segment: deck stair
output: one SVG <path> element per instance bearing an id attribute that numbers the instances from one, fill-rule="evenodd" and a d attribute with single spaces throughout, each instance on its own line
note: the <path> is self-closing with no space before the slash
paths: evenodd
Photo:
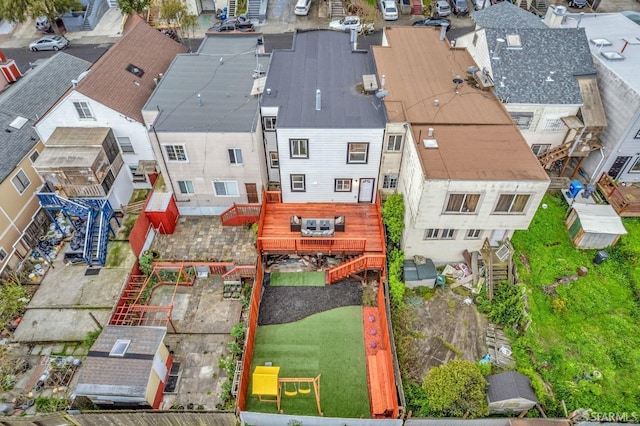
<path id="1" fill-rule="evenodd" d="M 331 284 L 353 275 L 371 270 L 385 271 L 386 256 L 382 255 L 364 254 L 327 270 L 325 274 L 325 280 L 326 284 Z"/>
<path id="2" fill-rule="evenodd" d="M 514 250 L 509 240 L 502 241 L 498 247 L 492 247 L 488 239 L 486 239 L 480 251 L 485 263 L 485 278 L 487 289 L 487 299 L 493 300 L 493 292 L 495 285 L 502 281 L 513 282 L 513 256 Z"/>

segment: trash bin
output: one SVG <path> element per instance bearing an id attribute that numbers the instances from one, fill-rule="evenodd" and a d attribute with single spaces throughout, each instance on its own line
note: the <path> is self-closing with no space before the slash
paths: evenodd
<path id="1" fill-rule="evenodd" d="M 608 258 L 608 253 L 604 251 L 598 251 L 595 256 L 593 260 L 593 263 L 596 264 L 600 264 L 605 261 L 604 260 Z"/>

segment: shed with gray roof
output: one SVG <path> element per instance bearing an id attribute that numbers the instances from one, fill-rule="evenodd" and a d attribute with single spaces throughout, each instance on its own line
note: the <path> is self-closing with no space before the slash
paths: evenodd
<path id="1" fill-rule="evenodd" d="M 538 401 L 532 388 L 530 379 L 526 376 L 515 372 L 506 372 L 498 374 L 492 375 L 486 377 L 487 382 L 489 383 L 487 395 L 490 413 L 518 413 L 533 407 Z"/>
<path id="2" fill-rule="evenodd" d="M 4 134 L 0 140 L 0 182 L 7 178 L 14 169 L 39 141 L 39 137 L 33 127 L 36 121 L 52 107 L 66 91 L 71 88 L 71 80 L 75 79 L 90 67 L 91 63 L 65 53 L 59 52 L 35 68 L 26 73 L 24 77 L 10 87 L 0 95 L 0 127 Z M 21 126 L 9 126 L 19 117 L 26 119 Z"/>

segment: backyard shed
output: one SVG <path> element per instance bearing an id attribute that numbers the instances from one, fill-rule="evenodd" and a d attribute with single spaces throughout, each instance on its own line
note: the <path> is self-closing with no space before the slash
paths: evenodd
<path id="1" fill-rule="evenodd" d="M 498 374 L 487 376 L 487 381 L 489 385 L 487 394 L 490 413 L 518 413 L 531 408 L 538 402 L 530 383 L 530 379 L 526 376 L 515 372 L 506 372 Z"/>
<path id="2" fill-rule="evenodd" d="M 154 228 L 161 234 L 173 234 L 179 217 L 179 212 L 173 192 L 160 192 L 154 191 L 151 195 L 145 209 L 146 214 Z"/>
<path id="3" fill-rule="evenodd" d="M 616 244 L 620 236 L 627 233 L 620 217 L 610 205 L 603 205 L 575 203 L 572 207 L 566 223 L 569 235 L 575 247 L 583 249 L 602 249 Z"/>
<path id="4" fill-rule="evenodd" d="M 437 275 L 435 266 L 432 260 L 418 257 L 417 259 L 404 261 L 404 277 L 405 283 L 408 287 L 412 288 L 420 286 L 426 286 L 433 289 L 436 283 Z"/>

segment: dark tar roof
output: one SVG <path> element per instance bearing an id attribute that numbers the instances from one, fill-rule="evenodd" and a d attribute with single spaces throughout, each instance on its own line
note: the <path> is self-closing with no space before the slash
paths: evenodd
<path id="1" fill-rule="evenodd" d="M 210 35 L 205 38 L 196 54 L 178 54 L 144 107 L 144 111 L 155 110 L 159 108 L 160 112 L 154 124 L 155 131 L 176 132 L 250 132 L 255 130 L 259 120 L 259 96 L 252 96 L 251 91 L 255 81 L 254 75 L 259 63 L 262 71 L 267 71 L 269 60 L 269 55 L 256 56 L 258 35 L 254 33 L 248 34 L 243 33 L 230 35 Z"/>
<path id="2" fill-rule="evenodd" d="M 363 75 L 376 74 L 374 63 L 369 51 L 352 51 L 349 34 L 330 31 L 311 31 L 295 33 L 293 50 L 277 50 L 273 52 L 262 101 L 263 107 L 278 107 L 278 128 L 384 128 L 386 120 L 380 99 L 373 95 L 361 93 Z M 321 111 L 316 111 L 316 90 L 321 90 Z"/>
<path id="3" fill-rule="evenodd" d="M 583 103 L 577 79 L 578 76 L 596 75 L 584 28 L 517 29 L 485 29 L 490 49 L 494 49 L 497 37 L 507 40 L 510 35 L 519 35 L 522 48 L 509 48 L 505 42 L 496 55 L 500 59 L 491 59 L 496 96 L 510 103 L 545 104 L 564 104 L 579 105 Z"/>
<path id="4" fill-rule="evenodd" d="M 478 26 L 482 28 L 510 28 L 515 29 L 534 28 L 538 28 L 542 29 L 547 28 L 542 19 L 532 13 L 512 4 L 511 2 L 504 1 L 472 13 L 471 16 Z"/>
<path id="5" fill-rule="evenodd" d="M 90 67 L 91 63 L 65 53 L 60 52 L 25 74 L 26 75 L 0 95 L 0 130 L 3 134 L 0 138 L 0 182 L 5 180 L 19 163 L 37 143 L 39 139 L 33 127 L 36 121 L 71 87 L 71 80 L 77 79 L 79 75 Z M 18 117 L 29 119 L 20 129 L 10 128 L 9 124 Z M 10 133 L 4 130 L 11 129 Z"/>
<path id="6" fill-rule="evenodd" d="M 534 392 L 531 386 L 529 377 L 515 372 L 507 372 L 488 376 L 486 378 L 489 384 L 488 391 L 488 396 L 489 402 L 494 402 L 507 400 L 517 398 L 523 398 L 530 401 L 538 402 Z"/>

